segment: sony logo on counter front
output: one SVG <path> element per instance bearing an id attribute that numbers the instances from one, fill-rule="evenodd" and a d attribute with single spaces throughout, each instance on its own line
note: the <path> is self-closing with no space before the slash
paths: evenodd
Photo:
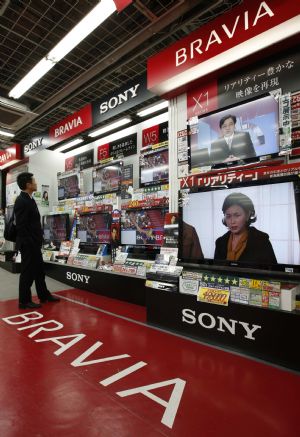
<path id="1" fill-rule="evenodd" d="M 37 148 L 42 146 L 42 143 L 44 138 L 42 137 L 35 140 L 33 140 L 33 141 L 29 143 L 24 146 L 24 152 L 27 153 Z"/>
<path id="2" fill-rule="evenodd" d="M 139 83 L 120 93 L 116 96 L 111 97 L 108 101 L 104 101 L 104 102 L 100 104 L 100 114 L 102 114 L 106 113 L 109 109 L 113 109 L 118 106 L 126 102 L 130 99 L 137 97 L 137 91 L 140 85 Z"/>
<path id="3" fill-rule="evenodd" d="M 74 272 L 69 272 L 69 270 L 66 274 L 66 278 L 70 280 L 77 281 L 75 282 L 80 282 L 88 284 L 89 282 L 90 276 L 85 275 L 76 273 Z"/>
<path id="4" fill-rule="evenodd" d="M 236 335 L 237 330 L 247 339 L 255 341 L 254 332 L 263 327 L 254 324 L 250 325 L 249 323 L 235 320 L 231 319 L 227 320 L 225 318 L 218 316 L 214 317 L 212 314 L 206 313 L 199 313 L 198 317 L 196 317 L 196 311 L 186 308 L 182 310 L 182 322 L 189 324 L 195 324 L 198 322 L 201 327 L 205 329 L 215 329 L 221 332 L 228 332 L 233 335 Z"/>

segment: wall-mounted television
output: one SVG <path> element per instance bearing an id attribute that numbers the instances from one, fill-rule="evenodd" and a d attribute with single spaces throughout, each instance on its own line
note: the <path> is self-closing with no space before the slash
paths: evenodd
<path id="1" fill-rule="evenodd" d="M 143 186 L 152 185 L 161 183 L 168 182 L 169 175 L 168 154 L 168 150 L 161 150 L 163 151 L 158 151 L 146 153 L 141 154 L 140 159 L 140 185 Z"/>
<path id="2" fill-rule="evenodd" d="M 163 244 L 164 228 L 164 222 L 165 210 L 161 208 L 155 209 L 122 211 L 121 222 L 121 244 L 128 245 L 145 245 L 143 246 L 151 245 L 160 246 Z"/>
<path id="3" fill-rule="evenodd" d="M 106 166 L 95 168 L 93 171 L 93 190 L 95 195 L 100 194 L 115 192 L 121 191 L 122 171 L 122 161 L 114 164 L 110 164 Z"/>
<path id="4" fill-rule="evenodd" d="M 207 190 L 202 189 L 188 194 L 188 199 L 181 208 L 180 243 L 180 257 L 185 261 L 196 263 L 204 263 L 247 266 L 251 268 L 277 270 L 283 271 L 290 268 L 294 272 L 300 271 L 300 241 L 299 237 L 300 227 L 300 182 L 298 178 L 291 177 L 285 179 L 254 182 L 250 184 L 221 189 L 216 188 Z"/>
<path id="5" fill-rule="evenodd" d="M 191 169 L 209 165 L 216 166 L 227 166 L 241 161 L 248 162 L 259 159 L 259 157 L 277 154 L 279 150 L 279 107 L 278 102 L 273 95 L 268 95 L 263 97 L 217 111 L 198 117 L 198 123 L 190 127 L 189 134 Z"/>
<path id="6" fill-rule="evenodd" d="M 53 242 L 55 246 L 59 246 L 61 242 L 69 240 L 70 233 L 69 218 L 69 214 L 55 214 L 51 215 L 47 215 L 43 216 L 43 224 L 44 242 L 49 243 Z"/>
<path id="7" fill-rule="evenodd" d="M 58 178 L 58 200 L 61 200 L 78 197 L 80 193 L 79 174 L 72 174 L 72 175 L 61 177 Z"/>
<path id="8" fill-rule="evenodd" d="M 93 213 L 80 214 L 78 222 L 76 228 L 77 236 L 80 240 L 80 248 L 84 251 L 96 253 L 97 249 L 100 244 L 110 243 L 111 235 L 110 229 L 111 221 L 111 214 L 106 212 L 97 212 Z"/>

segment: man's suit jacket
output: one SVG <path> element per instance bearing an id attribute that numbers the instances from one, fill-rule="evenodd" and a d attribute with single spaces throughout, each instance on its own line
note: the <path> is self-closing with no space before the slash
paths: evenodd
<path id="1" fill-rule="evenodd" d="M 23 244 L 27 246 L 37 247 L 41 247 L 43 240 L 43 231 L 42 231 L 40 214 L 37 207 L 35 200 L 30 197 L 28 193 L 21 191 L 20 195 L 16 199 L 14 208 L 16 220 L 17 235 L 16 244 L 19 249 Z"/>
<path id="2" fill-rule="evenodd" d="M 233 136 L 231 146 L 229 147 L 224 137 L 219 138 L 213 141 L 211 145 L 211 160 L 212 164 L 222 163 L 231 155 L 232 155 L 240 159 L 255 157 L 256 153 L 249 132 L 238 132 L 236 131 Z"/>
<path id="3" fill-rule="evenodd" d="M 181 256 L 185 259 L 196 260 L 200 260 L 204 258 L 204 257 L 199 240 L 198 235 L 194 227 L 184 222 L 183 221 L 182 227 L 183 225 L 182 240 L 182 252 Z"/>

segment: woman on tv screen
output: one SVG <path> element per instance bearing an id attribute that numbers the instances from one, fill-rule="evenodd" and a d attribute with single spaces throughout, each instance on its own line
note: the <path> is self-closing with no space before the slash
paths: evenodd
<path id="1" fill-rule="evenodd" d="M 228 228 L 228 232 L 216 240 L 216 244 L 214 258 L 216 260 L 223 260 L 247 262 L 258 264 L 277 264 L 276 257 L 268 234 L 257 229 L 252 225 L 257 219 L 253 202 L 249 197 L 241 193 L 232 193 L 226 197 L 223 203 L 222 209 L 224 216 L 222 222 Z"/>

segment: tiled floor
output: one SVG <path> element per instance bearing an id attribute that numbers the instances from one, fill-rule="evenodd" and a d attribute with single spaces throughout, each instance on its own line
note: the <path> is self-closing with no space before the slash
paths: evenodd
<path id="1" fill-rule="evenodd" d="M 0 302 L 0 346 L 1 350 L 0 371 L 0 437 L 50 436 L 82 436 L 86 437 L 103 436 L 163 436 L 240 437 L 299 437 L 300 376 L 286 371 L 166 333 L 146 326 L 144 308 L 78 290 L 66 290 L 58 293 L 62 298 L 61 303 L 47 304 L 33 314 L 18 310 L 16 298 Z"/>

